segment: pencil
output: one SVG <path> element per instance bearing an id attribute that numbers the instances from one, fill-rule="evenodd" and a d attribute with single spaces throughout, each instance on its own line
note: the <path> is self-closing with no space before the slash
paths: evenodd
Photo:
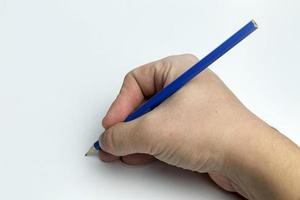
<path id="1" fill-rule="evenodd" d="M 146 102 L 139 107 L 133 112 L 129 115 L 127 117 L 124 122 L 127 122 L 135 119 L 145 114 L 150 111 L 156 107 L 173 94 L 186 84 L 197 75 L 219 58 L 241 41 L 257 29 L 258 26 L 254 20 L 252 20 L 244 26 L 211 52 L 197 63 L 190 68 L 159 92 L 153 96 Z M 97 153 L 101 148 L 98 140 L 94 144 L 85 155 L 93 155 Z"/>

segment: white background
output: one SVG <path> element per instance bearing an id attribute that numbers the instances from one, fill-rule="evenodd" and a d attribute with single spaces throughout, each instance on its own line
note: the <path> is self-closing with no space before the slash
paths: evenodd
<path id="1" fill-rule="evenodd" d="M 259 25 L 259 29 L 210 67 L 217 73 L 249 109 L 291 138 L 295 143 L 300 144 L 300 89 L 299 67 L 300 39 L 300 1 L 295 0 L 269 1 L 254 0 L 248 1 L 233 0 L 181 1 L 147 1 L 143 0 L 129 1 L 75 0 L 0 0 L 0 199 L 103 199 L 107 200 L 116 199 L 238 199 L 238 197 L 222 191 L 213 184 L 206 176 L 188 172 L 157 163 L 146 166 L 127 166 L 118 162 L 111 164 L 100 163 L 97 158 L 87 158 L 83 156 L 89 147 L 98 137 L 102 130 L 100 122 L 110 104 L 117 93 L 127 71 L 142 64 L 173 54 L 192 53 L 200 58 L 204 56 L 250 20 L 255 19 Z"/>

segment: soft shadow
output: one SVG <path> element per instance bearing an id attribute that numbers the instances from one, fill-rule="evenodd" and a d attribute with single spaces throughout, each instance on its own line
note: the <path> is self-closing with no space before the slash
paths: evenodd
<path id="1" fill-rule="evenodd" d="M 209 197 L 209 199 L 245 199 L 238 194 L 225 191 L 216 185 L 210 178 L 207 174 L 202 174 L 186 170 L 171 166 L 159 161 L 156 161 L 150 164 L 141 166 L 134 166 L 128 165 L 118 161 L 111 163 L 101 163 L 101 170 L 97 169 L 100 180 L 101 178 L 101 174 L 105 173 L 115 175 L 112 178 L 118 177 L 116 181 L 130 180 L 131 181 L 137 182 L 140 184 L 145 184 L 145 187 L 149 187 L 149 184 L 157 184 L 170 190 L 180 190 L 193 196 L 202 196 Z"/>

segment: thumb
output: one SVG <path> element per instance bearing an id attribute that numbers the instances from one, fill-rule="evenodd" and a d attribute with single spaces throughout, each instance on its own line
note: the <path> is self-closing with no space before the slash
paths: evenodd
<path id="1" fill-rule="evenodd" d="M 104 151 L 116 156 L 123 156 L 136 153 L 149 153 L 150 139 L 149 141 L 147 135 L 142 129 L 138 128 L 138 121 L 141 119 L 137 119 L 130 122 L 121 122 L 116 124 L 112 126 L 103 133 L 100 137 L 99 141 L 101 147 Z"/>

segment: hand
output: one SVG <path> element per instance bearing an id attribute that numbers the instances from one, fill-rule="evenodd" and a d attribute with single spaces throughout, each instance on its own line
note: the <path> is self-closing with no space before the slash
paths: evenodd
<path id="1" fill-rule="evenodd" d="M 299 166 L 299 149 L 293 144 L 249 111 L 241 103 L 216 75 L 211 70 L 205 70 L 155 109 L 135 120 L 124 123 L 124 119 L 141 104 L 179 76 L 199 60 L 193 55 L 181 55 L 179 56 L 171 56 L 155 62 L 150 63 L 135 69 L 126 75 L 123 85 L 118 96 L 111 106 L 102 122 L 103 126 L 106 130 L 102 135 L 100 139 L 101 146 L 104 151 L 100 151 L 100 158 L 104 161 L 112 161 L 120 158 L 124 162 L 130 164 L 144 164 L 151 161 L 155 158 L 172 165 L 186 169 L 203 173 L 209 173 L 211 178 L 220 186 L 227 191 L 235 191 L 247 198 L 256 199 L 264 199 L 269 198 L 273 199 L 279 195 L 286 197 L 286 192 L 282 191 L 284 187 L 274 186 L 272 181 L 279 181 L 281 177 L 275 178 L 267 172 L 271 169 L 257 166 L 257 159 L 262 159 L 262 166 L 265 158 L 273 164 L 277 163 L 268 157 L 274 152 L 273 142 L 266 142 L 269 140 L 282 143 L 289 147 L 286 151 L 295 157 L 297 161 L 295 166 Z M 263 191 L 260 187 L 264 187 Z"/>

